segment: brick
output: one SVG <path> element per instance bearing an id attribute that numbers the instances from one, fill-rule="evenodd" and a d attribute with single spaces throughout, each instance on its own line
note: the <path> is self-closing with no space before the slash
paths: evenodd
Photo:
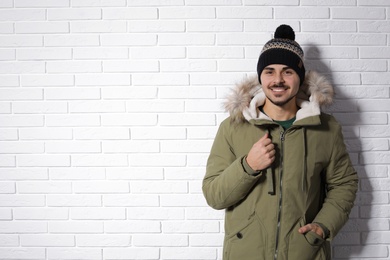
<path id="1" fill-rule="evenodd" d="M 133 220 L 184 220 L 185 218 L 185 213 L 184 209 L 178 208 L 172 208 L 152 207 L 134 207 L 127 209 L 127 213 L 128 219 Z"/>
<path id="2" fill-rule="evenodd" d="M 15 220 L 67 220 L 69 217 L 69 210 L 65 208 L 18 208 L 14 209 L 13 214 Z"/>
<path id="3" fill-rule="evenodd" d="M 12 247 L 8 248 L 0 248 L 0 255 L 5 259 L 15 260 L 30 259 L 34 260 L 37 259 L 44 259 L 46 256 L 45 248 L 25 248 Z"/>
<path id="4" fill-rule="evenodd" d="M 148 87 L 137 87 L 131 86 L 133 87 L 111 87 L 107 89 L 102 89 L 102 97 L 105 99 L 143 99 L 156 98 L 157 96 L 158 89 L 154 86 Z"/>
<path id="5" fill-rule="evenodd" d="M 359 21 L 359 30 L 362 32 L 372 32 L 383 33 L 390 32 L 390 27 L 387 21 Z"/>
<path id="6" fill-rule="evenodd" d="M 131 58 L 136 59 L 168 59 L 185 58 L 186 56 L 186 49 L 187 48 L 178 46 L 176 47 L 168 47 L 170 46 L 164 47 L 156 46 L 154 47 L 137 47 L 131 48 L 130 52 L 131 54 Z"/>
<path id="7" fill-rule="evenodd" d="M 73 33 L 122 33 L 126 32 L 126 21 L 72 21 L 70 24 L 70 31 Z"/>
<path id="8" fill-rule="evenodd" d="M 16 161 L 17 159 L 17 165 L 23 167 L 53 167 L 66 166 L 70 166 L 70 157 L 66 155 L 18 155 Z"/>
<path id="9" fill-rule="evenodd" d="M 117 114 L 109 115 L 105 114 L 101 116 L 102 124 L 104 126 L 153 126 L 157 124 L 157 114 L 142 114 L 138 113 L 136 114 Z"/>
<path id="10" fill-rule="evenodd" d="M 0 194 L 12 194 L 16 193 L 15 183 L 13 182 L 4 182 L 4 181 L 0 183 Z"/>
<path id="11" fill-rule="evenodd" d="M 158 248 L 149 247 L 145 248 L 107 248 L 104 252 L 104 254 L 105 258 L 110 259 L 119 259 L 117 260 L 124 259 L 134 259 L 141 260 L 146 259 L 144 260 L 155 259 L 159 259 L 160 255 L 160 249 Z"/>
<path id="12" fill-rule="evenodd" d="M 17 235 L 13 235 L 9 234 L 11 235 L 0 235 L 0 242 L 1 248 L 8 247 L 18 247 L 19 245 L 19 237 Z"/>
<path id="13" fill-rule="evenodd" d="M 71 193 L 72 188 L 71 187 L 71 183 L 66 181 L 60 182 L 37 181 L 36 181 L 28 181 L 24 182 L 18 182 L 17 185 L 18 192 L 21 194 L 29 194 L 50 193 Z M 46 163 L 49 165 L 55 165 L 55 163 L 51 162 L 53 163 Z"/>
<path id="14" fill-rule="evenodd" d="M 49 222 L 48 229 L 50 233 L 55 234 L 81 234 L 85 233 L 90 234 L 103 233 L 103 222 L 95 221 L 52 221 L 54 222 Z"/>
<path id="15" fill-rule="evenodd" d="M 5 207 L 43 207 L 45 204 L 45 199 L 43 195 L 15 195 L 1 194 L 0 197 L 0 206 Z"/>
<path id="16" fill-rule="evenodd" d="M 248 0 L 244 3 L 247 5 L 272 5 L 270 6 L 279 5 L 285 5 L 289 6 L 290 5 L 294 6 L 299 5 L 299 1 L 297 0 Z"/>
<path id="17" fill-rule="evenodd" d="M 370 246 L 366 245 L 364 246 L 347 246 L 349 247 L 342 246 L 338 246 L 334 248 L 334 257 L 343 258 L 348 257 L 346 258 L 353 257 L 366 257 L 373 258 L 388 257 L 388 251 L 387 246 Z"/>
<path id="18" fill-rule="evenodd" d="M 203 168 L 193 168 L 189 167 L 183 168 L 169 168 L 169 167 L 164 169 L 165 177 L 168 180 L 199 180 L 203 179 L 205 173 Z"/>
<path id="19" fill-rule="evenodd" d="M 14 87 L 19 86 L 19 76 L 17 75 L 0 75 L 0 87 Z"/>
<path id="20" fill-rule="evenodd" d="M 98 127 L 99 128 L 80 128 L 74 129 L 74 138 L 77 140 L 110 140 L 121 139 L 123 140 L 130 139 L 130 134 L 129 129 L 124 128 L 106 127 L 102 128 Z"/>
<path id="21" fill-rule="evenodd" d="M 69 48 L 64 48 L 58 47 L 60 48 L 22 48 L 17 50 L 16 52 L 16 56 L 18 60 L 70 60 L 72 57 L 72 50 Z M 48 77 L 53 76 L 53 75 L 40 75 L 40 77 Z M 34 77 L 36 75 L 25 75 L 26 78 L 30 77 Z M 59 77 L 60 76 L 61 77 L 63 75 L 55 75 L 55 76 Z"/>
<path id="22" fill-rule="evenodd" d="M 374 8 L 362 7 L 356 8 L 358 7 L 352 7 L 348 8 L 345 7 L 341 8 L 332 8 L 331 11 L 333 20 L 334 19 L 360 19 L 358 20 L 367 19 L 373 19 L 377 20 L 382 19 L 386 19 L 386 12 L 385 8 Z"/>
<path id="23" fill-rule="evenodd" d="M 68 112 L 68 108 L 66 103 L 62 102 L 18 102 L 14 102 L 12 106 L 14 114 L 48 114 L 59 113 L 59 114 Z"/>
<path id="24" fill-rule="evenodd" d="M 159 70 L 159 65 L 158 61 L 150 61 L 143 60 L 135 61 L 137 60 L 133 60 L 129 61 L 104 61 L 103 64 L 103 70 L 106 72 L 133 72 L 131 73 L 140 72 L 158 72 Z"/>
<path id="25" fill-rule="evenodd" d="M 257 66 L 258 59 L 248 60 L 235 60 L 231 59 L 233 60 L 223 60 L 219 62 L 218 63 L 218 68 L 220 72 L 235 72 L 242 71 L 242 72 L 253 71 Z"/>
<path id="26" fill-rule="evenodd" d="M 15 167 L 16 165 L 16 161 L 15 156 L 4 155 L 0 155 L 0 167 Z"/>
<path id="27" fill-rule="evenodd" d="M 52 7 L 69 7 L 69 0 L 59 0 L 51 1 L 53 0 L 43 1 L 36 1 L 32 2 L 28 0 L 15 0 L 15 7 L 22 7 L 26 8 L 31 7 L 29 8 L 45 7 L 43 8 Z"/>
<path id="28" fill-rule="evenodd" d="M 48 20 L 93 20 L 98 20 L 102 18 L 102 16 L 101 9 L 97 8 L 59 8 L 61 9 L 54 8 L 50 8 L 52 9 L 48 9 Z"/>
<path id="29" fill-rule="evenodd" d="M 111 7 L 122 6 L 122 7 L 126 6 L 126 0 L 79 0 L 76 2 L 72 2 L 72 6 L 77 7 L 87 7 L 94 6 Z"/>
<path id="30" fill-rule="evenodd" d="M 59 87 L 57 88 L 49 88 L 45 89 L 45 98 L 49 100 L 89 100 L 100 99 L 100 93 L 99 89 L 95 88 L 81 87 L 72 88 L 68 87 Z"/>
<path id="31" fill-rule="evenodd" d="M 168 234 L 171 233 L 194 233 L 219 232 L 219 223 L 216 221 L 190 221 L 192 222 L 184 221 L 165 221 L 162 226 L 163 233 L 164 232 Z"/>
<path id="32" fill-rule="evenodd" d="M 0 232 L 3 234 L 25 234 L 42 233 L 46 233 L 48 229 L 47 228 L 47 223 L 33 221 L 35 222 L 29 221 L 3 221 L 1 222 L 0 223 Z M 1 256 L 4 257 L 4 255 L 0 253 Z"/>
<path id="33" fill-rule="evenodd" d="M 131 237 L 128 235 L 107 235 L 109 234 L 99 235 L 96 234 L 92 235 L 82 235 L 82 234 L 76 236 L 76 245 L 79 247 L 101 247 L 107 249 L 105 248 L 120 247 L 130 247 L 131 243 Z"/>
<path id="34" fill-rule="evenodd" d="M 65 153 L 63 154 L 70 153 L 100 153 L 101 151 L 101 146 L 99 142 L 89 141 L 75 141 L 71 142 L 67 141 L 48 141 L 46 142 L 45 143 L 45 149 L 46 153 Z"/>
<path id="35" fill-rule="evenodd" d="M 62 33 L 69 33 L 69 23 L 67 22 L 50 22 L 44 21 L 46 22 L 16 22 L 15 25 L 15 33 L 20 34 L 33 34 L 37 33 L 41 34 Z"/>
<path id="36" fill-rule="evenodd" d="M 5 35 L 0 35 L 0 47 L 32 47 L 43 46 L 43 37 L 39 35 L 11 35 L 3 36 Z M 0 12 L 1 14 L 1 9 Z"/>
<path id="37" fill-rule="evenodd" d="M 44 9 L 3 9 L 5 10 L 0 10 L 0 21 L 42 21 L 46 20 L 46 10 Z"/>
<path id="38" fill-rule="evenodd" d="M 137 194 L 137 193 L 142 194 L 166 194 L 173 193 L 178 194 L 183 193 L 187 193 L 188 191 L 187 183 L 185 182 L 175 181 L 177 182 L 169 181 L 164 182 L 160 181 L 156 181 L 154 182 L 150 180 L 146 182 L 140 181 L 130 183 L 130 189 L 132 193 Z"/>
<path id="39" fill-rule="evenodd" d="M 185 128 L 169 127 L 135 127 L 131 129 L 131 135 L 132 139 L 137 140 L 161 140 L 172 139 L 170 140 L 177 139 L 185 139 L 186 137 L 186 130 Z"/>
<path id="40" fill-rule="evenodd" d="M 162 86 L 166 86 L 189 85 L 189 75 L 184 73 L 180 74 L 181 73 L 171 73 L 167 74 L 155 73 L 146 73 L 144 74 L 135 74 L 133 77 L 133 85 L 140 86 L 155 86 L 157 85 Z"/>
<path id="41" fill-rule="evenodd" d="M 223 220 L 224 218 L 224 214 L 226 214 L 222 211 L 217 211 L 209 207 L 188 207 L 190 208 L 186 208 L 186 219 L 197 220 Z"/>
<path id="42" fill-rule="evenodd" d="M 38 75 L 22 75 L 21 78 L 21 85 L 25 87 L 44 87 L 63 86 L 73 86 L 74 84 L 74 76 L 72 75 L 63 75 L 53 74 L 55 75 L 47 74 L 40 74 Z"/>
<path id="43" fill-rule="evenodd" d="M 115 168 L 107 169 L 107 179 L 118 180 L 160 180 L 164 179 L 163 176 L 163 170 L 162 168 L 150 167 L 139 167 L 137 168 Z"/>
<path id="44" fill-rule="evenodd" d="M 124 155 L 112 155 L 108 154 L 98 155 L 87 154 L 85 155 L 73 155 L 72 158 L 72 166 L 79 167 L 100 167 L 127 166 L 128 164 L 128 160 L 126 156 Z"/>
<path id="45" fill-rule="evenodd" d="M 44 143 L 42 142 L 0 142 L 0 153 L 5 154 L 9 154 L 7 153 L 14 154 L 20 154 L 27 153 L 25 154 L 43 153 L 44 151 Z"/>
<path id="46" fill-rule="evenodd" d="M 97 72 L 101 72 L 102 70 L 101 62 L 99 61 L 48 61 L 46 65 L 47 72 L 52 73 L 83 73 L 88 72 L 92 73 Z"/>
<path id="47" fill-rule="evenodd" d="M 149 246 L 152 247 L 156 246 L 165 247 L 187 247 L 189 243 L 188 242 L 188 237 L 185 235 L 135 235 L 133 238 L 133 244 L 137 247 L 145 247 Z"/>
<path id="48" fill-rule="evenodd" d="M 72 139 L 72 131 L 71 129 L 63 128 L 22 128 L 24 129 L 19 129 L 19 133 L 21 141 L 22 140 L 68 140 Z"/>
<path id="49" fill-rule="evenodd" d="M 114 221 L 108 222 L 106 223 L 104 231 L 107 233 L 129 233 L 133 234 L 138 233 L 157 233 L 161 231 L 160 223 L 159 221 L 155 221 L 145 220 L 147 221 L 139 220 L 130 220 L 132 221 L 126 220 L 128 221 Z"/>
<path id="50" fill-rule="evenodd" d="M 161 152 L 164 153 L 194 153 L 205 152 L 209 152 L 212 144 L 212 140 L 188 140 L 184 141 L 176 140 L 169 140 L 165 141 L 161 141 Z"/>
<path id="51" fill-rule="evenodd" d="M 98 208 L 96 207 L 92 208 L 81 207 L 77 208 L 72 208 L 70 212 L 70 219 L 75 220 L 115 220 L 126 219 L 126 209 L 122 208 Z"/>
<path id="52" fill-rule="evenodd" d="M 69 112 L 72 113 L 122 113 L 126 111 L 126 107 L 124 102 L 112 101 L 93 101 L 89 100 L 87 101 L 73 101 L 69 102 Z"/>
<path id="53" fill-rule="evenodd" d="M 384 60 L 355 60 L 349 59 L 351 60 L 337 60 L 331 61 L 331 65 L 333 70 L 340 71 L 348 71 L 361 72 L 366 71 L 370 72 L 375 71 L 375 72 L 386 71 L 387 69 L 387 62 Z"/>
<path id="54" fill-rule="evenodd" d="M 388 232 L 372 231 L 374 232 L 367 232 L 363 233 L 363 240 L 368 244 L 389 244 L 390 242 L 390 233 Z"/>
<path id="55" fill-rule="evenodd" d="M 44 120 L 43 116 L 37 115 L 10 115 L 12 116 L 6 115 L 0 115 L 0 126 L 3 127 L 22 127 L 43 126 L 44 122 Z"/>
<path id="56" fill-rule="evenodd" d="M 319 7 L 294 7 L 288 8 L 276 7 L 274 11 L 275 13 L 274 18 L 279 19 L 329 19 L 330 17 L 330 13 L 329 8 Z"/>
<path id="57" fill-rule="evenodd" d="M 234 73 L 223 72 L 219 73 L 196 73 L 198 74 L 192 73 L 190 76 L 190 80 L 191 84 L 196 85 L 228 85 L 230 86 L 235 84 L 239 82 L 243 79 L 244 79 L 244 73 Z M 255 70 L 255 68 L 252 69 Z"/>
<path id="58" fill-rule="evenodd" d="M 18 133 L 17 129 L 0 129 L 0 140 L 3 141 L 14 141 L 18 139 Z"/>
<path id="59" fill-rule="evenodd" d="M 98 115 L 48 115 L 45 117 L 46 121 L 46 126 L 64 127 L 75 126 L 85 126 L 83 127 L 92 126 L 96 126 L 100 125 L 100 119 Z"/>
<path id="60" fill-rule="evenodd" d="M 18 62 L 0 62 L 0 74 L 14 74 L 43 73 L 45 72 L 45 66 L 44 62 L 36 61 L 38 62 L 32 61 L 20 61 Z"/>
<path id="61" fill-rule="evenodd" d="M 238 33 L 232 32 L 234 33 L 219 33 L 217 36 L 217 40 L 216 38 L 217 45 L 226 46 L 226 45 L 231 46 L 249 46 L 254 45 L 256 46 L 264 43 L 271 39 L 270 35 L 255 33 L 248 32 L 242 33 Z"/>
<path id="62" fill-rule="evenodd" d="M 195 195 L 191 194 L 184 195 L 186 194 L 175 195 L 177 194 L 163 194 L 165 195 L 161 195 L 161 206 L 166 207 L 193 207 L 206 206 L 204 196 L 199 194 Z"/>
<path id="63" fill-rule="evenodd" d="M 163 87 L 159 88 L 159 97 L 165 99 L 165 98 L 174 99 L 182 98 L 183 99 L 195 99 L 197 100 L 205 98 L 215 98 L 216 96 L 216 91 L 214 87 L 200 87 L 202 86 L 194 87 L 189 86 L 183 87 L 178 87 L 166 86 L 168 87 Z"/>
<path id="64" fill-rule="evenodd" d="M 148 153 L 159 152 L 160 144 L 156 141 L 125 141 L 121 140 L 123 141 L 106 141 L 102 142 L 103 152 L 106 153 Z"/>
<path id="65" fill-rule="evenodd" d="M 22 235 L 20 236 L 21 244 L 22 247 L 71 247 L 75 246 L 75 239 L 73 235 L 39 235 L 33 234 L 35 235 Z"/>
<path id="66" fill-rule="evenodd" d="M 242 7 L 218 7 L 216 8 L 217 18 L 222 19 L 268 19 L 273 18 L 273 9 L 274 8 L 261 6 L 262 7 L 254 6 L 256 7 L 252 6 L 249 7 L 246 6 Z"/>
<path id="67" fill-rule="evenodd" d="M 86 169 L 82 168 L 51 168 L 49 172 L 50 179 L 53 180 L 101 180 L 105 179 L 105 170 L 102 168 L 92 168 L 90 167 Z"/>
<path id="68" fill-rule="evenodd" d="M 51 248 L 47 249 L 47 252 L 48 258 L 53 259 L 67 259 L 72 260 L 70 259 L 87 260 L 95 260 L 102 259 L 102 250 L 99 248 L 78 248 L 72 247 L 74 248 Z"/>
<path id="69" fill-rule="evenodd" d="M 372 46 L 366 47 L 368 46 L 363 46 L 359 48 L 361 58 L 369 58 L 382 59 L 386 59 L 390 58 L 390 52 L 389 54 L 390 48 L 388 47 L 382 47 Z"/>
<path id="70" fill-rule="evenodd" d="M 140 154 L 133 154 L 129 155 L 129 160 L 130 166 L 137 167 L 141 166 L 144 167 L 168 166 L 184 166 L 186 162 L 186 156 L 183 154 L 170 154 L 150 153 L 144 154 L 138 153 Z"/>
<path id="71" fill-rule="evenodd" d="M 179 100 L 151 100 L 141 101 L 134 100 L 126 102 L 126 108 L 128 112 L 138 112 L 142 113 L 142 112 L 146 113 L 151 112 L 159 113 L 180 112 L 184 112 L 185 110 L 185 105 L 183 101 Z"/>
<path id="72" fill-rule="evenodd" d="M 189 46 L 187 51 L 188 53 L 188 57 L 192 59 L 237 59 L 244 58 L 244 48 L 239 46 L 235 47 L 220 47 L 222 46 L 214 47 L 205 47 Z"/>
<path id="73" fill-rule="evenodd" d="M 345 0 L 341 1 L 335 0 L 301 0 L 301 5 L 305 5 L 322 6 L 354 6 L 356 5 L 356 1 L 354 0 Z"/>
<path id="74" fill-rule="evenodd" d="M 366 85 L 366 84 L 370 85 L 375 84 L 383 84 L 385 85 L 390 83 L 390 75 L 384 74 L 383 76 L 379 77 L 378 78 L 377 73 L 362 73 L 362 84 Z"/>
<path id="75" fill-rule="evenodd" d="M 154 8 L 150 7 L 145 8 L 143 7 L 137 8 L 130 7 L 128 8 L 116 8 L 104 9 L 103 12 L 103 19 L 106 20 L 112 20 L 110 19 L 119 20 L 141 20 L 139 19 L 146 20 L 157 19 L 158 17 L 158 9 L 153 7 Z"/>
<path id="76" fill-rule="evenodd" d="M 0 100 L 4 101 L 7 100 L 13 101 L 24 100 L 42 100 L 43 98 L 43 91 L 40 89 L 30 89 L 16 88 L 12 88 L 6 89 L 8 88 L 2 88 L 4 89 L 0 89 Z M 18 106 L 16 102 L 15 101 L 12 105 L 13 107 Z"/>
<path id="77" fill-rule="evenodd" d="M 48 194 L 50 195 L 46 195 L 47 205 L 47 206 L 52 207 L 98 207 L 102 205 L 101 200 L 101 195 L 89 195 L 91 194 L 85 195 L 81 194 L 73 195 L 69 195 L 65 194 L 61 195 L 53 194 Z"/>
<path id="78" fill-rule="evenodd" d="M 104 46 L 153 46 L 157 44 L 157 35 L 151 34 L 102 34 L 101 37 L 101 45 Z"/>
<path id="79" fill-rule="evenodd" d="M 186 28 L 186 25 L 184 21 L 163 21 L 165 20 L 151 21 L 144 20 L 142 21 L 129 21 L 128 24 L 129 32 L 142 33 L 151 32 L 149 33 L 174 32 L 185 32 Z"/>
<path id="80" fill-rule="evenodd" d="M 4 50 L 0 50 L 0 61 L 6 61 L 15 60 L 16 55 L 15 54 L 15 50 L 7 49 L 2 49 Z M 1 29 L 0 27 L 0 31 L 1 33 Z"/>
<path id="81" fill-rule="evenodd" d="M 128 59 L 129 57 L 129 52 L 128 48 L 120 47 L 92 47 L 88 48 L 76 47 L 77 48 L 73 48 L 73 55 L 74 59 L 78 60 L 81 59 L 92 59 L 90 60 L 98 59 L 102 60 L 109 59 Z"/>
<path id="82" fill-rule="evenodd" d="M 194 259 L 192 260 L 198 259 L 200 260 L 205 259 L 216 259 L 217 255 L 217 253 L 216 249 L 212 248 L 183 248 L 185 247 L 179 248 L 174 248 L 164 247 L 166 248 L 162 248 L 161 254 L 163 258 L 184 259 Z"/>
<path id="83" fill-rule="evenodd" d="M 209 246 L 216 247 L 222 247 L 223 245 L 224 235 L 222 234 L 206 234 L 202 235 L 196 234 L 191 234 L 189 237 L 189 245 L 192 247 L 211 247 Z"/>
<path id="84" fill-rule="evenodd" d="M 386 37 L 383 36 L 385 35 L 379 34 L 371 34 L 363 33 L 355 34 L 351 34 L 345 33 L 347 34 L 332 34 L 331 36 L 331 40 L 333 44 L 338 45 L 355 45 L 372 46 L 370 45 L 376 46 L 380 45 L 385 46 L 386 44 Z"/>
<path id="85" fill-rule="evenodd" d="M 139 195 L 141 194 L 135 195 L 125 195 L 119 194 L 121 195 L 106 194 L 108 195 L 103 195 L 103 202 L 104 206 L 108 206 L 110 207 L 114 206 L 127 207 L 158 207 L 159 205 L 159 196 L 157 195 L 144 195 L 146 194 Z"/>
<path id="86" fill-rule="evenodd" d="M 159 8 L 159 18 L 162 19 L 201 19 L 214 18 L 216 17 L 215 12 L 215 8 L 213 7 L 163 7 Z"/>
<path id="87" fill-rule="evenodd" d="M 158 41 L 159 45 L 166 46 L 170 45 L 179 46 L 193 46 L 200 45 L 207 46 L 214 45 L 216 40 L 215 39 L 215 35 L 211 33 L 192 33 L 178 34 L 167 33 L 159 35 Z"/>
<path id="88" fill-rule="evenodd" d="M 159 124 L 162 126 L 187 126 L 185 125 L 194 126 L 209 126 L 214 125 L 216 124 L 215 120 L 215 116 L 209 113 L 207 114 L 193 114 L 190 113 L 186 114 L 161 114 L 159 117 Z"/>
<path id="89" fill-rule="evenodd" d="M 166 60 L 160 62 L 160 71 L 163 72 L 212 72 L 217 70 L 217 63 L 214 61 L 192 60 Z"/>
<path id="90" fill-rule="evenodd" d="M 50 47 L 65 46 L 73 47 L 74 46 L 78 47 L 81 46 L 99 46 L 100 41 L 98 35 L 70 35 L 72 34 L 66 35 L 45 35 L 44 40 L 44 46 Z"/>

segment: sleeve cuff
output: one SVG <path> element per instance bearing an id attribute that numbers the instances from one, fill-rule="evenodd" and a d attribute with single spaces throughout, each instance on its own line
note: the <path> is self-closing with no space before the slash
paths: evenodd
<path id="1" fill-rule="evenodd" d="M 259 175 L 261 171 L 256 171 L 251 168 L 247 162 L 246 159 L 247 156 L 244 156 L 241 161 L 241 163 L 245 172 L 249 175 L 254 176 L 255 176 Z"/>

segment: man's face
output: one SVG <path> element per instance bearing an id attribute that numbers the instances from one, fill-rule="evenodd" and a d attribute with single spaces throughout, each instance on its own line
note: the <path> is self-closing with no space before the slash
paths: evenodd
<path id="1" fill-rule="evenodd" d="M 295 102 L 295 97 L 298 92 L 300 84 L 300 80 L 298 74 L 291 68 L 285 65 L 279 64 L 273 64 L 264 68 L 260 76 L 263 90 L 266 96 L 269 101 L 278 106 L 283 106 L 291 102 Z"/>

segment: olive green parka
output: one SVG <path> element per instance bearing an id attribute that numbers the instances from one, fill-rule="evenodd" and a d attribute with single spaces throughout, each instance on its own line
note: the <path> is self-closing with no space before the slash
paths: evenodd
<path id="1" fill-rule="evenodd" d="M 333 98 L 333 88 L 325 78 L 314 72 L 308 72 L 297 96 L 298 111 L 293 125 L 285 130 L 260 111 L 259 107 L 265 103 L 265 96 L 257 78 L 248 79 L 236 86 L 224 105 L 231 115 L 221 123 L 213 144 L 207 163 L 206 174 L 203 181 L 203 192 L 207 202 L 213 209 L 225 209 L 225 235 L 223 253 L 223 260 L 327 260 L 331 258 L 330 242 L 346 222 L 353 205 L 357 190 L 358 180 L 345 146 L 340 126 L 332 116 L 321 112 L 321 107 L 331 103 Z M 248 172 L 245 158 L 252 146 L 267 132 L 276 148 L 276 159 L 269 168 L 258 173 Z M 311 231 L 303 235 L 298 232 L 299 227 L 309 223 L 317 223 L 328 233 L 325 239 Z"/>

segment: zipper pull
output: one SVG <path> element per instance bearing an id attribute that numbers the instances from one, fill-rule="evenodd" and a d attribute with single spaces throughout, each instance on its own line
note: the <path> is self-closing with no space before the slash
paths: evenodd
<path id="1" fill-rule="evenodd" d="M 280 136 L 281 141 L 284 141 L 285 139 L 285 131 L 281 131 Z"/>

